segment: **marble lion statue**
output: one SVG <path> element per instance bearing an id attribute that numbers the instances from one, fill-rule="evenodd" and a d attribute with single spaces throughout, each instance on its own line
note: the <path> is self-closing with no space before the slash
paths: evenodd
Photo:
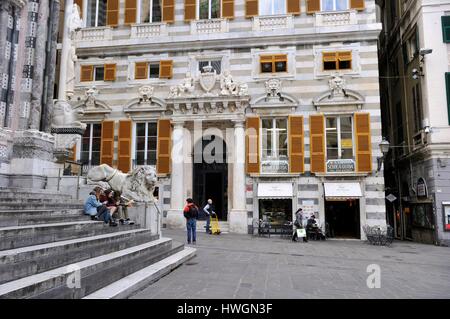
<path id="1" fill-rule="evenodd" d="M 87 175 L 88 181 L 101 184 L 107 183 L 111 189 L 117 192 L 120 192 L 124 198 L 131 199 L 135 201 L 146 202 L 154 201 L 153 193 L 157 180 L 156 170 L 150 166 L 143 166 L 135 169 L 129 173 L 124 173 L 117 169 L 113 168 L 106 164 L 102 164 L 89 170 Z"/>

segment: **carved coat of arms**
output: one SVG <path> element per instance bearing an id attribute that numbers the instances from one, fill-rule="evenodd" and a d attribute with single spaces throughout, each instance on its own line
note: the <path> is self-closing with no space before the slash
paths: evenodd
<path id="1" fill-rule="evenodd" d="M 199 77 L 199 81 L 200 85 L 204 91 L 208 94 L 214 87 L 216 82 L 217 76 L 216 71 L 210 66 L 206 66 L 202 69 L 206 72 L 201 73 Z"/>

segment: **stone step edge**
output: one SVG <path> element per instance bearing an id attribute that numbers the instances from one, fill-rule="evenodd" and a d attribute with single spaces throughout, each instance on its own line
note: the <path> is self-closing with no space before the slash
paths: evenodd
<path id="1" fill-rule="evenodd" d="M 191 247 L 185 247 L 182 251 L 176 253 L 158 262 L 140 270 L 125 277 L 86 296 L 81 299 L 125 299 L 146 286 L 160 279 L 171 272 L 182 264 L 196 255 L 196 249 Z"/>
<path id="2" fill-rule="evenodd" d="M 16 255 L 24 253 L 52 248 L 60 247 L 73 244 L 76 244 L 103 239 L 117 237 L 134 233 L 142 233 L 149 232 L 149 229 L 134 229 L 132 230 L 120 231 L 116 232 L 98 235 L 94 236 L 84 237 L 67 240 L 59 241 L 54 242 L 23 247 L 0 251 L 0 258 L 8 256 Z"/>
<path id="3" fill-rule="evenodd" d="M 73 272 L 70 265 L 76 265 L 81 270 L 88 267 L 125 256 L 145 249 L 172 241 L 170 238 L 160 238 L 160 239 L 136 246 L 114 252 L 67 265 L 41 273 L 40 273 L 22 278 L 0 285 L 0 298 L 5 295 L 17 290 L 23 289 L 32 285 L 47 281 L 57 277 L 67 275 Z"/>
<path id="4" fill-rule="evenodd" d="M 70 208 L 68 209 L 24 209 L 19 209 L 21 210 L 14 209 L 8 210 L 2 209 L 1 208 L 0 213 L 12 213 L 10 214 L 17 213 L 34 213 L 53 212 L 63 212 L 69 210 L 75 210 L 79 212 L 83 212 L 84 210 L 80 208 Z"/>
<path id="5" fill-rule="evenodd" d="M 0 231 L 20 230 L 38 228 L 47 228 L 61 226 L 68 226 L 80 224 L 95 224 L 104 223 L 103 221 L 91 220 L 87 220 L 85 221 L 80 221 L 70 222 L 58 223 L 38 224 L 20 226 L 2 227 L 0 227 Z"/>

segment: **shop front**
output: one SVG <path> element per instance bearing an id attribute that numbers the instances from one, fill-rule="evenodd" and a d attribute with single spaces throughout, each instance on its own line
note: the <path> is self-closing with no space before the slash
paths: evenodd
<path id="1" fill-rule="evenodd" d="M 361 239 L 361 218 L 360 199 L 362 196 L 361 188 L 359 183 L 324 183 L 325 207 L 325 220 L 329 236 L 333 238 L 350 238 Z"/>
<path id="2" fill-rule="evenodd" d="M 293 218 L 293 187 L 292 183 L 278 183 L 273 182 L 269 183 L 259 183 L 257 195 L 259 211 L 259 219 L 268 222 L 274 227 L 280 227 L 287 223 L 292 222 Z"/>

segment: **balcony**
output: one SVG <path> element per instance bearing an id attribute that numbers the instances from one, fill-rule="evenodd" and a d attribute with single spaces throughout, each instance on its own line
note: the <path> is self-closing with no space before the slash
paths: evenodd
<path id="1" fill-rule="evenodd" d="M 206 34 L 219 33 L 228 32 L 228 20 L 226 19 L 220 18 L 218 19 L 212 19 L 196 20 L 192 20 L 191 23 L 191 34 L 195 35 L 198 34 Z"/>
<path id="2" fill-rule="evenodd" d="M 160 23 L 156 23 L 134 24 L 131 27 L 131 33 L 130 37 L 133 39 L 147 38 L 159 36 L 164 36 L 168 35 L 167 26 L 168 25 L 164 22 Z"/>
<path id="3" fill-rule="evenodd" d="M 339 26 L 346 25 L 352 25 L 357 24 L 357 15 L 356 17 L 357 10 L 348 10 L 344 11 L 340 11 L 318 12 L 314 15 L 316 19 L 315 24 L 316 27 Z"/>
<path id="4" fill-rule="evenodd" d="M 266 16 L 255 16 L 253 19 L 253 31 L 261 31 L 274 30 L 292 28 L 294 27 L 293 19 L 293 15 L 270 15 Z"/>
<path id="5" fill-rule="evenodd" d="M 79 33 L 78 34 L 78 40 L 81 41 L 95 41 L 112 40 L 112 28 L 108 26 L 104 27 L 90 27 L 81 29 Z"/>

